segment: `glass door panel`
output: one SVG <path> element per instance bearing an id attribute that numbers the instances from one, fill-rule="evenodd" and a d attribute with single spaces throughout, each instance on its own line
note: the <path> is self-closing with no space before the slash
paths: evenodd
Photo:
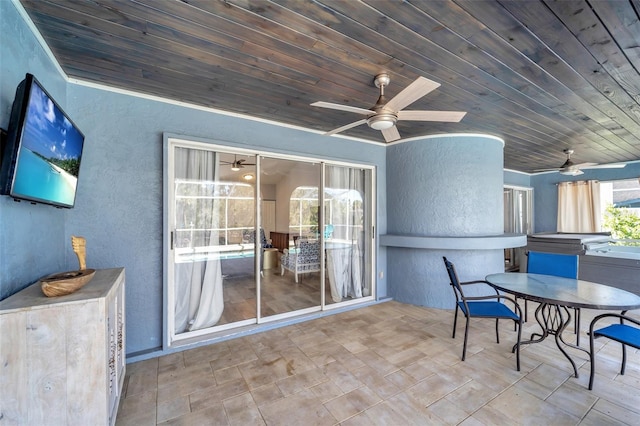
<path id="1" fill-rule="evenodd" d="M 170 258 L 172 276 L 173 329 L 176 336 L 223 325 L 256 318 L 255 255 L 254 235 L 255 221 L 255 189 L 250 180 L 242 177 L 256 172 L 250 157 L 188 147 L 176 146 L 173 153 L 173 202 L 170 219 L 173 232 L 173 248 Z M 234 163 L 242 158 L 242 173 L 232 170 Z"/>
<path id="2" fill-rule="evenodd" d="M 320 165 L 308 162 L 267 157 L 260 157 L 260 183 L 263 200 L 271 199 L 275 201 L 275 229 L 268 235 L 269 246 L 264 249 L 263 258 L 262 277 L 260 281 L 260 317 L 264 318 L 312 308 L 319 309 L 321 302 L 321 265 L 319 229 L 319 209 Z"/>
<path id="3" fill-rule="evenodd" d="M 324 233 L 327 270 L 326 277 L 327 296 L 324 304 L 335 303 L 372 296 L 371 257 L 371 234 L 372 230 L 371 199 L 371 170 L 341 166 L 327 165 L 325 171 L 324 206 Z"/>
<path id="4" fill-rule="evenodd" d="M 532 234 L 532 189 L 528 188 L 521 188 L 505 187 L 503 191 L 504 203 L 504 229 L 505 233 L 511 233 Z M 505 271 L 516 271 L 520 270 L 521 262 L 525 255 L 526 247 L 504 249 L 505 263 Z"/>
<path id="5" fill-rule="evenodd" d="M 167 241 L 167 325 L 169 346 L 178 341 L 197 341 L 211 333 L 321 310 L 327 305 L 355 301 L 373 297 L 372 261 L 373 205 L 373 170 L 333 165 L 306 160 L 290 159 L 253 155 L 231 148 L 180 140 L 170 140 L 168 148 L 166 223 L 170 237 Z"/>

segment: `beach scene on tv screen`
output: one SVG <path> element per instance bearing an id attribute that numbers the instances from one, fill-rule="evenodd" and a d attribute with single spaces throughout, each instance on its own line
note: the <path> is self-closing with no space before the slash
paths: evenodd
<path id="1" fill-rule="evenodd" d="M 74 202 L 80 165 L 83 141 L 82 135 L 56 106 L 41 88 L 37 84 L 33 84 L 23 131 L 23 135 L 17 162 L 17 167 L 14 178 L 13 195 L 18 196 L 24 196 L 30 199 L 41 200 L 69 206 L 73 206 Z"/>

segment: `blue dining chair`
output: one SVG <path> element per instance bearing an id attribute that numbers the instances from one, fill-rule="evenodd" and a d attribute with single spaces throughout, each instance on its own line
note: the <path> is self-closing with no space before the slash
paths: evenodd
<path id="1" fill-rule="evenodd" d="M 487 318 L 496 320 L 495 326 L 497 343 L 499 343 L 499 329 L 498 327 L 499 319 L 506 319 L 513 320 L 517 327 L 517 342 L 515 346 L 517 371 L 520 371 L 520 346 L 522 326 L 522 316 L 520 308 L 514 299 L 508 296 L 501 294 L 487 282 L 482 280 L 462 282 L 459 281 L 454 265 L 444 257 L 443 258 L 456 299 L 456 303 L 452 338 L 455 338 L 456 327 L 457 323 L 458 311 L 462 312 L 466 319 L 462 357 L 462 361 L 465 361 L 470 318 Z M 481 296 L 465 296 L 462 287 L 473 284 L 485 284 L 489 286 L 494 290 L 496 294 Z M 509 308 L 506 304 L 501 302 L 507 300 L 513 303 L 515 311 Z"/>
<path id="2" fill-rule="evenodd" d="M 533 251 L 527 251 L 527 272 L 548 275 L 577 279 L 578 277 L 578 271 L 579 259 L 578 255 L 574 255 L 554 253 L 550 253 Z M 576 344 L 579 345 L 580 315 L 580 308 L 574 308 L 574 328 L 576 335 Z M 528 308 L 526 299 L 525 298 L 524 311 L 524 321 L 528 321 Z"/>
<path id="3" fill-rule="evenodd" d="M 622 344 L 622 358 L 620 375 L 624 375 L 626 362 L 626 345 L 640 350 L 640 328 L 636 327 L 640 325 L 640 321 L 626 315 L 626 310 L 620 314 L 612 313 L 606 313 L 595 317 L 590 324 L 589 330 L 590 344 L 590 372 L 589 389 L 592 391 L 595 373 L 595 360 L 594 339 L 601 337 L 605 337 L 618 342 Z M 612 324 L 602 328 L 594 330 L 597 323 L 601 320 L 606 318 L 618 318 L 620 322 Z M 630 323 L 635 324 L 635 326 L 628 324 Z"/>

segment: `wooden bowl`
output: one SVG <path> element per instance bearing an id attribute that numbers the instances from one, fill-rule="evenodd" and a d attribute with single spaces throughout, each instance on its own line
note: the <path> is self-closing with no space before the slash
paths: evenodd
<path id="1" fill-rule="evenodd" d="M 85 269 L 81 270 L 58 273 L 40 279 L 42 291 L 48 297 L 53 297 L 65 295 L 75 292 L 89 282 L 93 277 L 95 273 L 95 269 Z"/>

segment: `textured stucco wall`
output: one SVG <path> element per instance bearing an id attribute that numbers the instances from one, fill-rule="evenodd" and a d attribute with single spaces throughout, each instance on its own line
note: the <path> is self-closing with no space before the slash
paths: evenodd
<path id="1" fill-rule="evenodd" d="M 0 196 L 0 301 L 45 275 L 68 270 L 65 260 L 67 254 L 72 252 L 69 238 L 65 232 L 65 221 L 67 210 L 45 205 L 35 205 L 25 202 L 16 203 L 9 196 Z M 0 88 L 0 127 L 7 130 L 16 88 L 27 72 L 34 74 L 39 81 L 62 108 L 66 110 L 66 83 L 45 53 L 19 14 L 11 1 L 0 1 Z M 77 269 L 77 263 L 73 269 Z"/>
<path id="2" fill-rule="evenodd" d="M 504 185 L 508 185 L 524 187 L 531 187 L 531 175 L 526 173 L 517 172 L 510 170 L 504 170 Z"/>
<path id="3" fill-rule="evenodd" d="M 68 213 L 68 231 L 87 238 L 87 262 L 90 267 L 102 268 L 120 266 L 126 267 L 127 325 L 127 354 L 157 349 L 162 344 L 163 302 L 163 225 L 163 134 L 184 135 L 185 139 L 256 150 L 316 157 L 338 158 L 378 166 L 378 193 L 383 195 L 378 202 L 379 221 L 386 221 L 385 210 L 385 147 L 329 137 L 184 107 L 75 84 L 70 84 L 67 98 L 78 126 L 84 130 L 87 140 L 80 178 L 76 208 Z M 387 295 L 383 281 L 379 286 L 381 296 Z M 379 268 L 386 267 L 386 258 L 379 258 Z"/>
<path id="4" fill-rule="evenodd" d="M 503 142 L 494 138 L 475 136 L 444 136 L 418 140 L 390 146 L 387 151 L 388 221 L 388 234 L 426 236 L 447 236 L 458 237 L 469 236 L 498 235 L 503 233 Z M 504 270 L 503 250 L 455 250 L 413 249 L 389 247 L 387 256 L 389 272 L 390 295 L 399 301 L 440 308 L 453 308 L 454 301 L 441 256 L 446 256 L 455 264 L 461 279 L 481 279 L 489 273 Z"/>
<path id="5" fill-rule="evenodd" d="M 93 268 L 126 267 L 127 354 L 155 351 L 161 345 L 163 320 L 162 230 L 163 133 L 171 133 L 219 144 L 269 152 L 355 162 L 376 166 L 378 175 L 377 194 L 377 233 L 386 233 L 386 195 L 385 146 L 332 137 L 155 101 L 67 82 L 48 58 L 12 2 L 0 0 L 0 26 L 3 36 L 0 47 L 0 125 L 6 128 L 16 87 L 27 72 L 33 73 L 72 118 L 87 137 L 80 173 L 76 208 L 62 211 L 49 206 L 15 203 L 7 197 L 0 197 L 0 297 L 6 297 L 46 274 L 78 268 L 77 261 L 70 244 L 70 235 L 81 235 L 87 239 L 87 266 Z M 386 249 L 378 250 L 377 269 L 386 270 Z M 387 296 L 386 279 L 380 279 L 377 284 L 380 298 Z"/>

